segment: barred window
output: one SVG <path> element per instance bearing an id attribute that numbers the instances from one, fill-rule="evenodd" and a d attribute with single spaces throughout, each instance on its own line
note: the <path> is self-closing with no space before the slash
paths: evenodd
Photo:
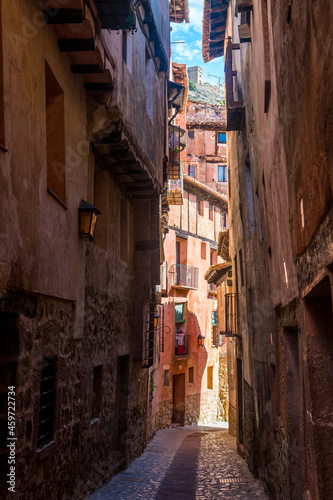
<path id="1" fill-rule="evenodd" d="M 37 444 L 40 448 L 52 440 L 54 409 L 54 397 L 55 375 L 55 370 L 56 356 L 46 356 L 48 357 L 43 357 L 42 366 L 40 388 L 40 406 L 39 411 L 38 434 Z"/>

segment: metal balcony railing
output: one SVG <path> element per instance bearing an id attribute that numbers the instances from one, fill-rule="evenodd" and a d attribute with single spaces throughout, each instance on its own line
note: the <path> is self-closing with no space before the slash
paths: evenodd
<path id="1" fill-rule="evenodd" d="M 232 336 L 237 335 L 237 293 L 230 293 L 225 295 L 225 331 L 221 333 L 227 336 Z"/>
<path id="2" fill-rule="evenodd" d="M 174 264 L 170 267 L 169 274 L 169 281 L 171 286 L 177 286 L 185 288 L 196 289 L 198 288 L 198 281 L 199 269 L 195 267 L 179 264 Z"/>
<path id="3" fill-rule="evenodd" d="M 179 357 L 183 356 L 187 356 L 189 355 L 189 351 L 190 337 L 189 335 L 181 334 L 183 335 L 176 334 L 175 341 L 175 356 Z"/>
<path id="4" fill-rule="evenodd" d="M 186 130 L 178 126 L 174 125 L 169 125 L 169 150 L 168 173 L 169 179 L 173 179 L 175 180 L 180 179 L 181 162 L 180 153 L 186 146 Z"/>

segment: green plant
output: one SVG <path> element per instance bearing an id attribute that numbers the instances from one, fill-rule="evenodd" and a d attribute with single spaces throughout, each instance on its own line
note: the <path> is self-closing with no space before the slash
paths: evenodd
<path id="1" fill-rule="evenodd" d="M 150 381 L 150 395 L 152 399 L 153 394 L 154 390 L 158 387 L 155 385 L 154 375 L 153 371 L 151 374 Z"/>
<path id="2" fill-rule="evenodd" d="M 197 91 L 197 87 L 195 83 L 191 80 L 189 80 L 189 90 L 192 91 Z"/>

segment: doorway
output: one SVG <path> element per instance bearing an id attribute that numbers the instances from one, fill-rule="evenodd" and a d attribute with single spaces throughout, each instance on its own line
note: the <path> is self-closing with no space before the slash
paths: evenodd
<path id="1" fill-rule="evenodd" d="M 176 423 L 184 424 L 185 414 L 185 373 L 181 373 L 183 374 L 175 375 L 173 377 L 173 422 L 178 422 Z"/>

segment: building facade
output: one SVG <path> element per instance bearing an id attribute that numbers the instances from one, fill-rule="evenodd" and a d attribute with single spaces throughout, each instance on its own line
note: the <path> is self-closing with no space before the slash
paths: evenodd
<path id="1" fill-rule="evenodd" d="M 158 307 L 160 342 L 160 366 L 154 377 L 156 384 L 154 391 L 154 398 L 156 402 L 156 428 L 168 427 L 173 423 L 187 425 L 227 418 L 226 406 L 221 399 L 226 383 L 226 357 L 221 346 L 217 323 L 216 289 L 208 286 L 204 276 L 209 264 L 217 264 L 217 236 L 226 223 L 227 203 L 227 196 L 211 188 L 205 183 L 204 164 L 194 173 L 188 170 L 188 132 L 187 112 L 191 104 L 184 104 L 171 127 L 169 157 L 170 176 L 176 177 L 176 168 L 180 168 L 179 178 L 168 182 L 176 185 L 169 193 L 168 231 L 164 243 L 165 260 L 162 265 L 161 303 Z M 174 79 L 187 87 L 186 66 L 172 63 Z"/>
<path id="2" fill-rule="evenodd" d="M 236 322 L 229 327 L 229 365 L 232 369 L 230 403 L 236 412 L 236 430 L 239 451 L 246 459 L 252 471 L 263 479 L 273 499 L 326 499 L 331 495 L 333 458 L 329 444 L 332 440 L 332 352 L 332 267 L 333 257 L 332 234 L 332 87 L 332 44 L 328 24 L 333 14 L 331 2 L 300 2 L 232 0 L 223 2 L 205 1 L 204 26 L 206 34 L 203 50 L 205 61 L 224 54 L 226 78 L 226 100 L 229 185 L 230 261 L 232 265 L 232 291 L 235 301 Z M 226 37 L 219 45 L 209 41 L 219 34 Z M 230 306 L 225 312 L 226 318 L 231 314 Z"/>
<path id="3" fill-rule="evenodd" d="M 15 498 L 83 498 L 140 454 L 153 431 L 146 421 L 150 419 L 150 372 L 156 360 L 152 314 L 155 304 L 155 287 L 160 281 L 160 228 L 159 195 L 166 181 L 167 125 L 170 37 L 170 16 L 175 14 L 168 2 L 110 2 L 107 10 L 101 1 L 31 2 L 0 2 L 0 116 L 1 220 L 0 265 L 1 399 L 7 401 L 8 386 L 16 397 L 15 456 Z M 1 405 L 1 496 L 8 497 L 7 402 Z M 82 208 L 93 209 L 93 221 L 85 227 Z M 94 239 L 88 236 L 96 222 Z"/>

